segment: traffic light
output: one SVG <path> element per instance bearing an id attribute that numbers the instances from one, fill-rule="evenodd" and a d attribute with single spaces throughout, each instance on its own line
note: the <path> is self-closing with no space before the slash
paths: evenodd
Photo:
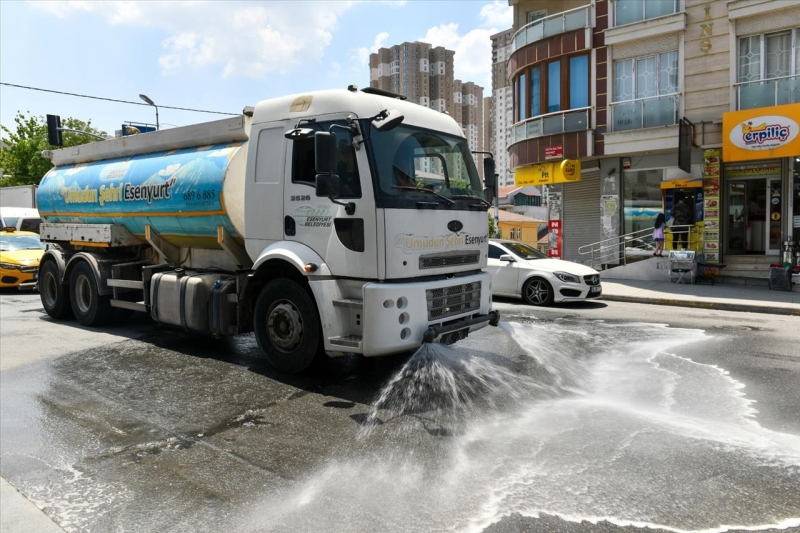
<path id="1" fill-rule="evenodd" d="M 56 115 L 49 115 L 48 113 L 47 117 L 48 139 L 48 143 L 53 146 L 63 146 L 60 117 Z"/>

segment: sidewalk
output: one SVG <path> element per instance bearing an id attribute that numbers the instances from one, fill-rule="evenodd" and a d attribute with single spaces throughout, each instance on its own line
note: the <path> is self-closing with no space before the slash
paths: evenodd
<path id="1" fill-rule="evenodd" d="M 792 292 L 771 290 L 763 288 L 732 284 L 677 284 L 665 281 L 602 280 L 603 300 L 678 306 L 724 310 L 765 313 L 800 316 L 800 291 L 796 285 Z"/>

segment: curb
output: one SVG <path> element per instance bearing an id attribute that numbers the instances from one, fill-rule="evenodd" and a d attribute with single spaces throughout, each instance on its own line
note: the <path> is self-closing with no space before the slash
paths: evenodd
<path id="1" fill-rule="evenodd" d="M 794 308 L 737 304 L 722 302 L 694 301 L 688 300 L 651 298 L 603 294 L 601 300 L 660 305 L 674 306 L 705 309 L 772 314 L 791 316 L 800 316 L 800 308 Z"/>

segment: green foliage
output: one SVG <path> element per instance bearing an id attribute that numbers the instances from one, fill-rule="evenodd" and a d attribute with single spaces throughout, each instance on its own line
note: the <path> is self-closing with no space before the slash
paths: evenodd
<path id="1" fill-rule="evenodd" d="M 0 165 L 4 177 L 0 180 L 0 184 L 4 186 L 38 184 L 42 178 L 53 165 L 50 161 L 40 156 L 43 150 L 56 149 L 48 144 L 47 125 L 45 117 L 27 116 L 19 111 L 14 118 L 16 125 L 15 131 L 11 130 L 4 125 L 0 125 L 4 145 L 0 153 Z M 106 133 L 91 127 L 91 121 L 86 122 L 75 118 L 67 118 L 62 121 L 62 127 L 77 130 L 86 131 L 105 137 Z M 89 136 L 68 132 L 62 132 L 64 147 L 80 145 L 97 140 Z"/>
<path id="2" fill-rule="evenodd" d="M 500 230 L 495 224 L 494 213 L 493 209 L 489 209 L 488 213 L 489 235 L 490 238 L 501 238 Z"/>

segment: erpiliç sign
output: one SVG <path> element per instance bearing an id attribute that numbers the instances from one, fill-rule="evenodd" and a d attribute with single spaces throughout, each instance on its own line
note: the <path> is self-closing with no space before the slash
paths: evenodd
<path id="1" fill-rule="evenodd" d="M 757 151 L 766 150 L 772 150 L 786 145 L 797 137 L 799 128 L 797 122 L 785 116 L 768 115 L 754 117 L 731 129 L 729 136 L 731 143 L 741 149 Z"/>

